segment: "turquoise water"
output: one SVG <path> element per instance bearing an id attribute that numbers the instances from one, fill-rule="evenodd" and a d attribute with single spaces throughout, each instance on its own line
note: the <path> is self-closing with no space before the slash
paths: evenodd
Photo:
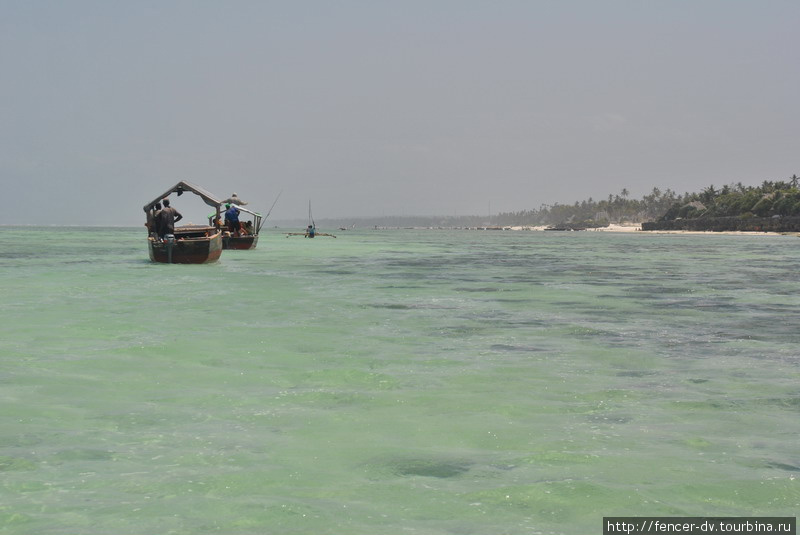
<path id="1" fill-rule="evenodd" d="M 219 263 L 199 266 L 150 264 L 142 229 L 0 228 L 0 277 L 3 320 L 0 330 L 0 534 L 169 534 L 601 534 L 603 516 L 796 516 L 800 505 L 800 241 L 796 237 L 456 231 L 347 231 L 334 238 L 288 238 L 271 229 L 253 251 L 225 251 Z"/>

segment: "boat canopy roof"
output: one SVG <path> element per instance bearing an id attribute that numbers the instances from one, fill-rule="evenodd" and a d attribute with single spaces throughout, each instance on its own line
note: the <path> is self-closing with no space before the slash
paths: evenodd
<path id="1" fill-rule="evenodd" d="M 177 193 L 178 196 L 187 191 L 191 192 L 201 197 L 206 204 L 218 209 L 221 203 L 214 195 L 200 187 L 185 181 L 180 181 L 164 193 L 143 207 L 144 211 L 147 212 L 151 210 L 154 206 L 172 193 Z"/>
<path id="2" fill-rule="evenodd" d="M 240 205 L 233 203 L 221 203 L 220 208 L 220 209 L 223 213 L 226 209 L 225 204 L 229 204 L 236 207 L 239 211 L 245 212 L 252 215 L 256 217 L 263 217 L 262 215 L 256 212 L 250 210 Z"/>

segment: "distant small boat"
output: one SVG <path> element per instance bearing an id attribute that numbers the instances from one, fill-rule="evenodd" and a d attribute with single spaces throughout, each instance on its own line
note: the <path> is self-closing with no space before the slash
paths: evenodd
<path id="1" fill-rule="evenodd" d="M 306 238 L 314 238 L 317 236 L 323 236 L 336 238 L 336 236 L 331 234 L 325 233 L 320 233 L 316 231 L 316 227 L 311 211 L 311 204 L 309 200 L 309 223 L 305 231 L 306 232 L 287 233 L 286 237 L 295 236 L 302 236 Z"/>

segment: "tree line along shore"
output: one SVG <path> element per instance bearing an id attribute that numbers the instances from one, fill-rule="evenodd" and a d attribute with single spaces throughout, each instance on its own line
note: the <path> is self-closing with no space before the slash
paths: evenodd
<path id="1" fill-rule="evenodd" d="M 570 205 L 542 205 L 540 209 L 507 214 L 498 214 L 498 223 L 527 226 L 545 225 L 558 228 L 599 228 L 614 224 L 640 224 L 643 230 L 780 231 L 794 232 L 800 230 L 800 179 L 794 174 L 791 179 L 784 181 L 765 181 L 759 186 L 746 186 L 740 182 L 717 188 L 711 185 L 699 192 L 679 194 L 669 189 L 663 191 L 656 187 L 640 199 L 631 199 L 627 189 L 600 201 L 590 199 Z"/>
<path id="2" fill-rule="evenodd" d="M 537 209 L 500 213 L 489 216 L 443 216 L 435 217 L 405 216 L 323 221 L 326 225 L 348 228 L 352 226 L 396 228 L 412 227 L 475 228 L 541 227 L 566 230 L 598 229 L 614 225 L 636 225 L 645 230 L 800 232 L 800 179 L 794 174 L 789 180 L 765 181 L 757 186 L 746 186 L 740 182 L 716 188 L 712 185 L 698 192 L 679 194 L 670 189 L 662 190 L 656 187 L 648 194 L 639 199 L 631 198 L 627 188 L 602 200 L 589 199 L 571 204 L 543 204 Z"/>

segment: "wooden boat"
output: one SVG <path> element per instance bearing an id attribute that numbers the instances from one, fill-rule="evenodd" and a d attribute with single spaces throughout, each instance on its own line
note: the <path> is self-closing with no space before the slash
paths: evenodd
<path id="1" fill-rule="evenodd" d="M 149 257 L 153 262 L 194 264 L 214 262 L 220 258 L 222 250 L 222 233 L 220 229 L 213 226 L 186 225 L 174 228 L 174 233 L 160 238 L 152 233 L 148 238 Z M 219 220 L 219 211 L 220 201 L 211 194 L 203 189 L 187 182 L 181 181 L 143 207 L 149 221 L 155 214 L 155 205 L 175 192 L 179 196 L 186 192 L 197 194 L 206 204 L 216 209 L 216 219 Z"/>
<path id="2" fill-rule="evenodd" d="M 219 228 L 222 227 L 222 222 L 219 218 L 219 214 L 224 212 L 227 206 L 235 205 L 240 213 L 240 223 L 241 221 L 241 211 L 250 215 L 249 220 L 244 221 L 242 231 L 237 234 L 232 234 L 228 231 L 223 229 L 223 249 L 233 249 L 246 250 L 256 248 L 258 241 L 258 237 L 262 227 L 281 195 L 281 190 L 266 215 L 262 215 L 249 209 L 243 207 L 244 202 L 237 197 L 235 193 L 229 198 L 221 202 L 217 214 L 209 215 L 209 225 L 213 225 Z"/>
<path id="3" fill-rule="evenodd" d="M 223 247 L 222 231 L 213 227 L 196 225 L 179 227 L 175 229 L 174 238 L 167 237 L 162 240 L 152 236 L 148 238 L 150 259 L 156 262 L 194 264 L 215 262 L 220 258 Z"/>
<path id="4" fill-rule="evenodd" d="M 240 205 L 235 206 L 240 211 L 250 215 L 252 220 L 247 222 L 246 227 L 247 231 L 243 230 L 238 234 L 234 235 L 225 230 L 222 237 L 223 249 L 233 249 L 244 250 L 255 249 L 258 241 L 258 237 L 264 221 L 265 217 Z M 221 212 L 224 207 L 220 207 Z"/>
<path id="5" fill-rule="evenodd" d="M 222 239 L 223 249 L 233 249 L 244 250 L 255 249 L 258 241 L 258 235 L 233 236 L 227 235 L 223 235 Z"/>

